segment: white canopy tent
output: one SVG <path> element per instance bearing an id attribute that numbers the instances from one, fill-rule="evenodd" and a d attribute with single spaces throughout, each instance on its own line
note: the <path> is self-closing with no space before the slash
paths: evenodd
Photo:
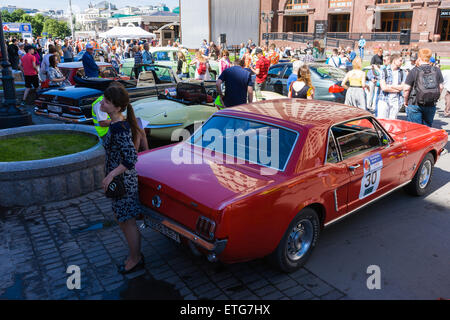
<path id="1" fill-rule="evenodd" d="M 152 33 L 148 32 L 143 29 L 139 27 L 133 26 L 129 26 L 125 27 L 114 27 L 106 32 L 98 34 L 100 38 L 109 38 L 132 39 L 139 39 L 143 38 L 150 39 L 155 39 L 156 35 Z"/>

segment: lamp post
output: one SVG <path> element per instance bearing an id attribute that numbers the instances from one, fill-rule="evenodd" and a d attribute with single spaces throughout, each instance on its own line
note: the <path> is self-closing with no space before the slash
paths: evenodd
<path id="1" fill-rule="evenodd" d="M 3 100 L 0 109 L 0 129 L 31 125 L 32 121 L 31 114 L 18 108 L 16 105 L 16 98 L 14 82 L 11 66 L 8 59 L 8 54 L 5 41 L 3 28 L 2 16 L 0 12 L 0 46 L 2 57 L 1 65 L 2 67 Z"/>
<path id="2" fill-rule="evenodd" d="M 264 12 L 261 13 L 262 19 L 262 21 L 266 23 L 266 46 L 270 45 L 269 44 L 269 34 L 268 36 L 269 30 L 269 22 L 270 24 L 274 16 L 274 11 L 271 11 L 267 14 Z"/>

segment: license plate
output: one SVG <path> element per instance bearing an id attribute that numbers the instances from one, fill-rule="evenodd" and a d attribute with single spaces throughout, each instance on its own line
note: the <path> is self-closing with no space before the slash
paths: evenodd
<path id="1" fill-rule="evenodd" d="M 179 243 L 180 243 L 180 237 L 178 233 L 168 228 L 164 225 L 151 218 L 147 217 L 145 217 L 145 222 L 146 222 L 148 226 L 175 241 Z"/>
<path id="2" fill-rule="evenodd" d="M 52 105 L 48 105 L 48 110 L 52 112 L 59 113 L 63 112 L 62 111 L 62 108 L 57 106 Z"/>

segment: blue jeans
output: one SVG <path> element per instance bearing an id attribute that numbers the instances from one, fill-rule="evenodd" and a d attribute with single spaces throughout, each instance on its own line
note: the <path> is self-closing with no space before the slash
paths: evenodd
<path id="1" fill-rule="evenodd" d="M 362 59 L 364 59 L 364 49 L 362 46 L 359 50 L 361 60 Z"/>
<path id="2" fill-rule="evenodd" d="M 436 106 L 430 107 L 424 107 L 413 105 L 409 105 L 406 109 L 407 116 L 407 120 L 416 123 L 426 125 L 430 127 L 432 127 L 432 125 L 436 111 Z"/>

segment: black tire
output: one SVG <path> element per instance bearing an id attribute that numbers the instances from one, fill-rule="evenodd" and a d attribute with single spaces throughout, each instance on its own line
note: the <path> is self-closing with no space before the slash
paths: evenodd
<path id="1" fill-rule="evenodd" d="M 417 172 L 412 180 L 409 184 L 404 187 L 405 191 L 414 196 L 422 196 L 427 193 L 428 190 L 431 183 L 434 165 L 434 158 L 432 154 L 428 153 L 423 160 L 419 166 Z M 427 181 L 422 181 L 424 172 L 423 170 L 429 171 Z"/>
<path id="2" fill-rule="evenodd" d="M 290 273 L 295 271 L 302 267 L 306 263 L 315 247 L 319 237 L 320 231 L 320 221 L 316 211 L 311 208 L 305 208 L 292 220 L 275 251 L 271 254 L 269 258 L 272 264 L 279 269 L 284 272 Z M 292 247 L 292 239 L 291 234 L 294 234 L 294 229 L 301 225 L 304 227 L 303 230 L 310 230 L 305 233 L 307 238 L 311 239 L 305 252 L 295 259 L 292 259 L 292 254 L 288 254 L 288 248 Z M 310 226 L 305 228 L 305 225 Z"/>

